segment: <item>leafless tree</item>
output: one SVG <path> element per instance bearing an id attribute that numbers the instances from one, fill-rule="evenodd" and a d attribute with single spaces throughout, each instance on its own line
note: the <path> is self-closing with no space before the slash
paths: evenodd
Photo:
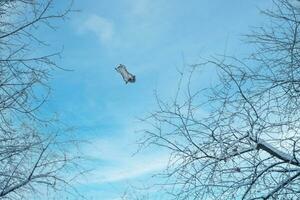
<path id="1" fill-rule="evenodd" d="M 64 19 L 70 11 L 70 5 L 65 9 L 58 11 L 54 7 L 55 2 L 52 0 L 1 0 L 0 3 L 0 199 L 24 199 L 56 190 L 65 190 L 70 184 L 70 180 L 73 176 L 69 175 L 67 170 L 72 170 L 76 163 L 77 157 L 67 150 L 73 142 L 62 135 L 61 125 L 56 126 L 57 121 L 43 118 L 39 112 L 40 108 L 45 102 L 49 96 L 50 88 L 47 84 L 49 78 L 52 70 L 59 68 L 54 61 L 57 59 L 58 53 L 50 54 L 42 53 L 47 51 L 47 45 L 39 36 L 37 31 L 41 28 L 46 28 L 52 30 L 56 28 L 51 24 L 57 20 Z"/>
<path id="2" fill-rule="evenodd" d="M 191 67 L 192 71 L 187 80 L 187 87 L 183 86 L 183 81 L 173 102 L 164 102 L 159 99 L 157 100 L 159 109 L 144 120 L 153 126 L 146 130 L 146 138 L 142 143 L 162 146 L 170 150 L 171 154 L 169 167 L 164 174 L 166 180 L 164 184 L 174 199 L 289 199 L 293 200 L 300 199 L 300 76 L 300 35 L 299 31 L 300 21 L 300 9 L 298 1 L 280 0 L 273 0 L 272 9 L 263 10 L 262 13 L 268 17 L 269 21 L 263 26 L 256 28 L 246 37 L 254 53 L 245 59 L 221 55 L 213 57 Z M 216 83 L 212 87 L 202 90 L 196 89 L 193 79 L 199 68 L 204 69 L 215 67 L 218 75 Z"/>

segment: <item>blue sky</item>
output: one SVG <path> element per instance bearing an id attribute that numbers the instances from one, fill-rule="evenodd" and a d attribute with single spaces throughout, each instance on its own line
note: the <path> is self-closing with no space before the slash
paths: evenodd
<path id="1" fill-rule="evenodd" d="M 79 138 L 86 139 L 91 143 L 82 145 L 82 150 L 90 160 L 85 165 L 95 170 L 80 181 L 78 185 L 80 191 L 86 195 L 88 199 L 117 200 L 129 184 L 137 184 L 151 182 L 150 177 L 164 168 L 168 159 L 167 152 L 157 149 L 146 150 L 132 157 L 137 148 L 136 141 L 142 134 L 138 131 L 146 127 L 137 119 L 156 109 L 154 91 L 157 90 L 161 98 L 167 100 L 175 94 L 178 78 L 177 68 L 181 69 L 185 65 L 201 62 L 201 58 L 216 54 L 242 55 L 248 51 L 247 46 L 242 46 L 241 35 L 248 32 L 250 27 L 261 23 L 263 19 L 256 7 L 263 7 L 268 4 L 266 0 L 192 0 L 188 1 L 170 0 L 112 0 L 108 1 L 94 0 L 77 1 L 74 6 L 82 11 L 71 15 L 69 20 L 65 21 L 55 33 L 42 32 L 40 36 L 47 39 L 51 44 L 51 48 L 60 50 L 63 44 L 63 57 L 59 62 L 62 67 L 70 68 L 75 71 L 70 72 L 56 71 L 50 84 L 54 90 L 46 108 L 53 112 L 58 112 L 61 120 L 67 124 L 76 127 L 76 133 Z M 132 73 L 137 77 L 137 83 L 125 85 L 119 74 L 113 68 L 120 63 L 125 64 Z M 215 74 L 208 74 L 208 76 L 199 76 L 197 83 L 199 87 L 207 85 Z"/>

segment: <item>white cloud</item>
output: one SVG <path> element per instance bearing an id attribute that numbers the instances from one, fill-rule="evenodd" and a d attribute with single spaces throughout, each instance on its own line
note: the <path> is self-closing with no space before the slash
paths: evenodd
<path id="1" fill-rule="evenodd" d="M 101 184 L 117 182 L 122 181 L 128 181 L 137 178 L 141 176 L 148 175 L 166 168 L 169 160 L 169 154 L 165 151 L 160 150 L 148 151 L 145 150 L 134 155 L 132 154 L 137 151 L 136 139 L 138 136 L 133 132 L 136 127 L 132 127 L 128 129 L 123 131 L 122 130 L 122 134 L 113 134 L 110 136 L 103 138 L 97 138 L 89 145 L 84 149 L 85 154 L 94 161 L 99 161 L 98 165 L 94 169 L 87 177 L 85 181 L 81 184 Z"/>
<path id="2" fill-rule="evenodd" d="M 141 159 L 141 155 L 136 158 L 128 158 L 127 156 L 127 162 L 120 162 L 118 166 L 117 167 L 104 170 L 100 168 L 93 174 L 92 178 L 89 178 L 88 182 L 89 184 L 94 183 L 100 184 L 105 183 L 109 183 L 113 182 L 129 180 L 141 176 L 150 174 L 156 171 L 162 170 L 166 167 L 168 160 L 168 156 L 163 156 L 157 153 L 156 157 L 150 156 L 144 157 L 146 158 Z"/>
<path id="3" fill-rule="evenodd" d="M 114 23 L 110 20 L 106 18 L 93 14 L 94 15 L 90 15 L 83 23 L 79 30 L 82 32 L 90 32 L 96 35 L 100 41 L 100 42 L 104 43 L 108 43 L 109 42 L 113 39 L 114 33 Z"/>

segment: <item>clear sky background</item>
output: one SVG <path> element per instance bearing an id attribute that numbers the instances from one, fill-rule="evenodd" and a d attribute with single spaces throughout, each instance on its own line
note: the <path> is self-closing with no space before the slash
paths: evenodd
<path id="1" fill-rule="evenodd" d="M 136 141 L 141 135 L 142 123 L 137 119 L 144 117 L 156 108 L 155 102 L 154 91 L 157 90 L 160 96 L 166 100 L 174 95 L 179 77 L 176 68 L 181 69 L 185 65 L 194 64 L 201 61 L 200 57 L 206 57 L 216 54 L 241 55 L 248 51 L 247 46 L 243 46 L 240 40 L 242 34 L 248 33 L 250 27 L 261 24 L 263 18 L 259 13 L 258 9 L 267 6 L 269 1 L 265 0 L 190 0 L 186 1 L 174 0 L 76 0 L 73 8 L 82 10 L 71 15 L 69 20 L 65 21 L 55 33 L 41 32 L 41 36 L 50 42 L 54 50 L 60 50 L 63 44 L 63 54 L 60 63 L 62 67 L 74 69 L 73 72 L 56 71 L 51 82 L 53 91 L 48 103 L 47 109 L 59 113 L 60 119 L 68 125 L 77 127 L 75 132 L 79 138 L 90 140 L 90 144 L 84 144 L 82 150 L 89 158 L 86 166 L 94 170 L 79 182 L 78 189 L 86 195 L 88 199 L 117 200 L 129 184 L 146 183 L 151 176 L 164 168 L 168 157 L 168 153 L 157 149 L 147 150 L 136 155 L 132 156 L 137 149 Z M 113 69 L 120 63 L 125 64 L 132 73 L 136 75 L 137 80 L 135 84 L 125 84 L 118 73 Z M 196 84 L 200 86 L 208 84 L 214 75 L 200 77 Z"/>

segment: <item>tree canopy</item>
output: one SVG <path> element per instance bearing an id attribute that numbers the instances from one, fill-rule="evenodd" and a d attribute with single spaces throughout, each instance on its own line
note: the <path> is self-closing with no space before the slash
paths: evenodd
<path id="1" fill-rule="evenodd" d="M 146 130 L 146 140 L 142 143 L 163 146 L 171 151 L 169 168 L 164 173 L 166 180 L 163 184 L 172 198 L 177 199 L 300 199 L 300 135 L 299 131 L 300 91 L 300 39 L 299 35 L 300 15 L 299 3 L 287 0 L 273 0 L 273 8 L 261 11 L 269 20 L 265 25 L 255 28 L 246 37 L 246 41 L 252 45 L 253 52 L 245 58 L 224 55 L 212 57 L 192 66 L 185 85 L 181 82 L 178 93 L 172 102 L 165 102 L 158 99 L 158 110 L 154 112 L 145 121 L 151 124 L 153 128 Z M 202 90 L 195 89 L 192 77 L 198 70 L 205 68 L 214 68 L 218 73 L 218 80 L 213 86 Z"/>
<path id="2" fill-rule="evenodd" d="M 72 186 L 70 181 L 72 177 L 67 172 L 75 166 L 78 157 L 68 151 L 70 144 L 75 142 L 60 136 L 64 133 L 63 128 L 56 119 L 49 119 L 42 116 L 39 112 L 41 107 L 46 101 L 50 93 L 51 88 L 48 83 L 52 71 L 60 67 L 54 62 L 60 53 L 55 53 L 47 54 L 41 47 L 47 47 L 47 41 L 43 41 L 37 32 L 44 27 L 54 32 L 55 28 L 52 25 L 52 21 L 64 19 L 71 10 L 71 1 L 69 6 L 59 11 L 54 9 L 56 2 L 52 0 L 2 0 L 0 3 L 0 183 L 0 199 L 13 199 L 38 198 L 39 193 L 44 196 L 52 191 L 63 191 Z"/>

